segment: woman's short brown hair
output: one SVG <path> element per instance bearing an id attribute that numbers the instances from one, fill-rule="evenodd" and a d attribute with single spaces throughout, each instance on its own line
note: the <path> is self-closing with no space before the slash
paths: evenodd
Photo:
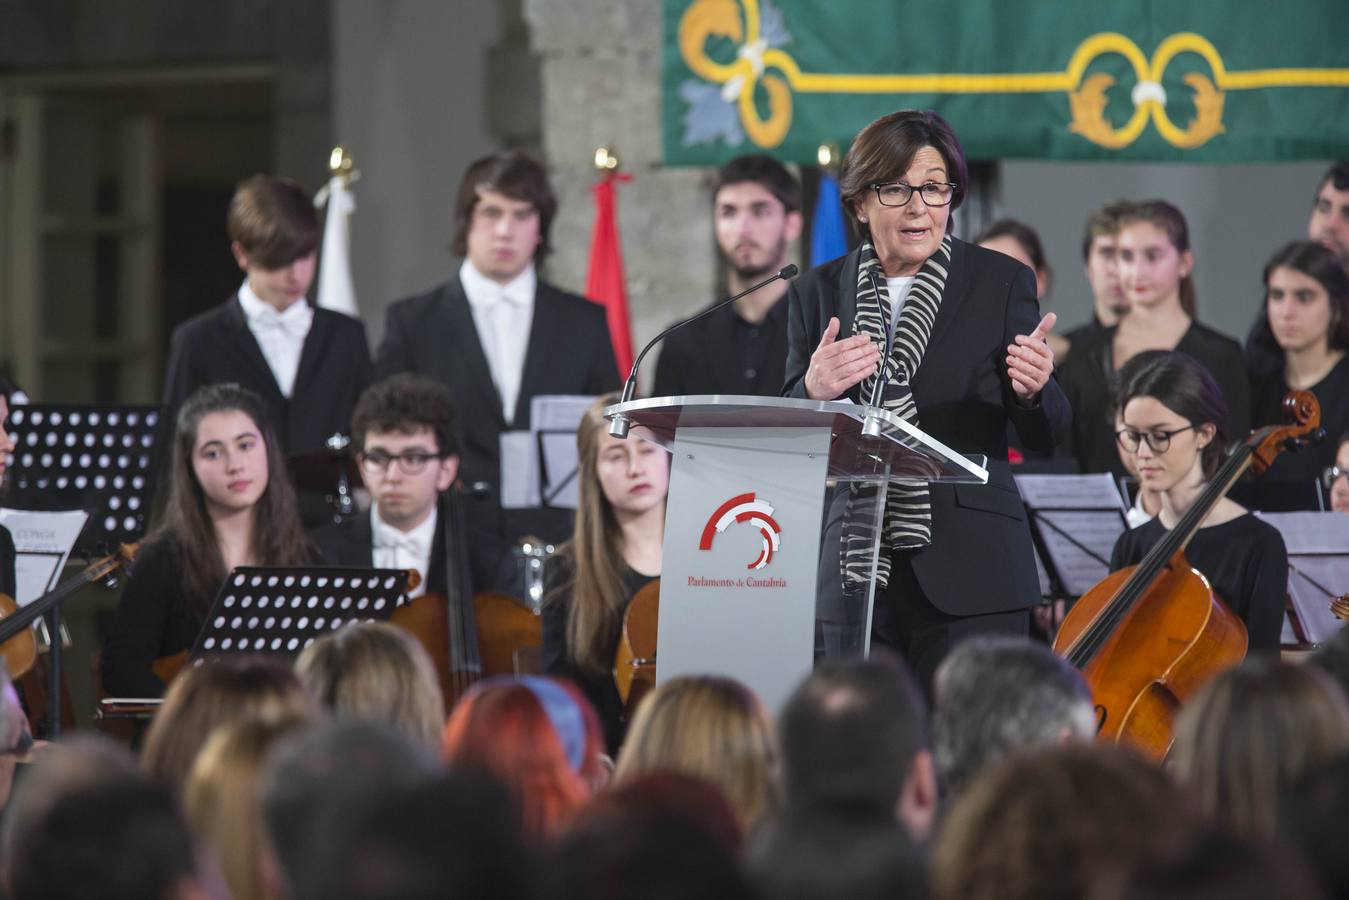
<path id="1" fill-rule="evenodd" d="M 508 151 L 480 158 L 471 163 L 460 181 L 454 207 L 452 251 L 461 258 L 467 255 L 467 242 L 474 210 L 479 199 L 479 190 L 492 190 L 513 200 L 531 203 L 538 212 L 540 242 L 534 256 L 535 262 L 542 262 L 551 250 L 549 238 L 551 224 L 557 208 L 557 201 L 544 168 L 539 162 L 518 151 Z"/>
<path id="2" fill-rule="evenodd" d="M 867 229 L 857 218 L 856 205 L 863 200 L 872 185 L 896 181 L 905 173 L 919 150 L 930 145 L 941 154 L 946 165 L 948 179 L 955 183 L 951 209 L 959 208 L 965 197 L 968 172 L 963 150 L 957 137 L 948 122 L 932 110 L 901 110 L 881 117 L 864 127 L 855 138 L 841 165 L 839 177 L 839 189 L 844 208 L 858 234 L 867 235 Z"/>

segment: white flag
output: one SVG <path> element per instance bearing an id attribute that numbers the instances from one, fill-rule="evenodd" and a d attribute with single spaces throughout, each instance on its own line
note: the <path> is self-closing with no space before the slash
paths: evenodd
<path id="1" fill-rule="evenodd" d="M 316 206 L 323 206 L 326 199 L 327 211 L 321 252 L 317 302 L 318 306 L 359 318 L 350 263 L 350 243 L 349 218 L 355 207 L 354 198 L 343 177 L 333 176 L 326 187 L 319 192 L 316 198 Z"/>

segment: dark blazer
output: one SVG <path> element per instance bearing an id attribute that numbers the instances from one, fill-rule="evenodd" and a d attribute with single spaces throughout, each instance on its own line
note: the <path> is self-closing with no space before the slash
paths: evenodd
<path id="1" fill-rule="evenodd" d="M 777 396 L 781 393 L 787 349 L 787 302 L 785 296 L 769 312 L 762 323 L 755 327 L 759 332 L 758 340 L 764 342 L 762 363 L 751 376 L 746 370 L 745 349 L 736 342 L 745 337 L 750 329 L 739 320 L 733 305 L 725 307 L 672 333 L 666 338 L 657 363 L 653 396 L 669 396 L 707 394 L 729 394 Z"/>
<path id="2" fill-rule="evenodd" d="M 16 549 L 10 533 L 4 526 L 0 526 L 0 592 L 8 596 L 12 599 L 16 599 Z"/>
<path id="3" fill-rule="evenodd" d="M 350 434 L 350 417 L 357 399 L 372 380 L 372 368 L 363 323 L 348 316 L 327 309 L 315 309 L 310 331 L 306 337 L 291 399 L 283 396 L 257 342 L 249 328 L 237 296 L 177 326 L 172 337 L 164 391 L 164 403 L 175 410 L 200 386 L 233 381 L 256 392 L 265 402 L 286 455 L 316 451 L 333 433 Z"/>
<path id="4" fill-rule="evenodd" d="M 911 383 L 921 429 L 957 451 L 988 456 L 989 484 L 932 484 L 932 545 L 911 555 L 913 571 L 932 604 L 946 614 L 966 616 L 1020 609 L 1038 602 L 1040 594 L 1029 529 L 1007 458 L 1007 426 L 1009 419 L 1026 446 L 1047 451 L 1067 435 L 1073 413 L 1055 379 L 1051 379 L 1032 408 L 1018 404 L 1006 373 L 1006 349 L 1018 334 L 1029 334 L 1040 321 L 1033 274 L 1028 268 L 1004 255 L 953 239 L 952 257 L 943 299 L 923 361 Z M 789 289 L 789 345 L 784 395 L 805 398 L 804 375 L 830 317 L 840 318 L 840 336 L 853 333 L 859 250 L 802 274 Z M 846 396 L 859 401 L 857 385 Z"/>
<path id="5" fill-rule="evenodd" d="M 314 532 L 312 537 L 322 560 L 329 565 L 369 568 L 373 566 L 373 538 L 369 512 L 352 517 L 342 522 L 328 525 Z M 428 593 L 441 594 L 446 592 L 447 580 L 444 515 L 439 515 L 433 542 L 428 572 L 420 573 L 425 580 Z"/>
<path id="6" fill-rule="evenodd" d="M 402 372 L 414 372 L 440 381 L 450 387 L 458 408 L 464 439 L 459 477 L 479 494 L 489 495 L 468 505 L 468 528 L 479 535 L 494 536 L 495 551 L 484 556 L 476 540 L 473 564 L 475 589 L 501 585 L 503 554 L 519 537 L 531 532 L 546 540 L 559 541 L 571 536 L 572 512 L 554 509 L 502 511 L 499 505 L 500 473 L 499 437 L 503 431 L 529 429 L 531 399 L 546 394 L 598 395 L 618 389 L 620 383 L 605 312 L 598 304 L 539 282 L 519 395 L 511 422 L 506 420 L 461 282 L 456 278 L 426 293 L 400 300 L 389 306 L 384 337 L 375 359 L 375 376 L 380 379 Z"/>

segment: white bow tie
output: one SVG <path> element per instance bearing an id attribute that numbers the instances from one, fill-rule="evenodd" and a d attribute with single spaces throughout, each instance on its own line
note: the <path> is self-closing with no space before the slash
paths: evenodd
<path id="1" fill-rule="evenodd" d="M 261 329 L 279 331 L 296 338 L 302 338 L 306 335 L 312 320 L 312 309 L 302 301 L 293 304 L 281 313 L 270 307 L 259 310 L 252 317 L 251 324 Z"/>
<path id="2" fill-rule="evenodd" d="M 426 555 L 426 548 L 423 541 L 418 540 L 410 535 L 401 534 L 392 530 L 382 531 L 374 536 L 374 545 L 375 549 L 399 551 L 415 557 L 420 557 Z"/>

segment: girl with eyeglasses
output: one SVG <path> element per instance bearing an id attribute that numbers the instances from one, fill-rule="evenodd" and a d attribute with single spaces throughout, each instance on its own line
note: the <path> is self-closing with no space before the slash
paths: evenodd
<path id="1" fill-rule="evenodd" d="M 1325 470 L 1322 477 L 1327 486 L 1331 509 L 1336 512 L 1349 513 L 1349 430 L 1341 435 L 1337 445 L 1334 465 Z"/>
<path id="2" fill-rule="evenodd" d="M 1237 341 L 1198 322 L 1193 258 L 1186 219 L 1179 209 L 1164 200 L 1152 200 L 1133 205 L 1120 217 L 1117 253 L 1120 282 L 1131 311 L 1117 324 L 1075 344 L 1062 369 L 1061 379 L 1075 414 L 1068 450 L 1083 472 L 1109 472 L 1118 477 L 1126 472 L 1115 450 L 1109 404 L 1112 379 L 1133 356 L 1149 350 L 1180 351 L 1196 359 L 1210 372 L 1231 415 L 1231 436 L 1245 436 L 1249 423 L 1249 383 L 1244 355 Z"/>
<path id="3" fill-rule="evenodd" d="M 598 712 L 610 753 L 616 752 L 626 728 L 613 670 L 626 610 L 635 593 L 661 574 L 665 510 L 669 479 L 669 453 L 639 437 L 638 429 L 624 441 L 610 436 L 603 415 L 604 406 L 617 402 L 617 394 L 600 397 L 588 410 L 577 430 L 579 495 L 574 535 L 549 562 L 542 626 L 542 647 L 545 671 L 574 681 Z"/>
<path id="4" fill-rule="evenodd" d="M 313 561 L 313 552 L 297 512 L 296 499 L 261 399 L 246 388 L 226 383 L 200 388 L 185 401 L 177 416 L 167 504 L 158 528 L 143 541 L 120 601 L 102 658 L 103 684 L 109 695 L 127 697 L 158 697 L 166 686 L 151 668 L 155 660 L 191 649 L 227 572 L 242 565 L 273 566 L 305 565 Z"/>
<path id="5" fill-rule="evenodd" d="M 1228 411 L 1214 377 L 1195 359 L 1180 352 L 1148 351 L 1134 356 L 1119 373 L 1119 392 L 1122 426 L 1116 434 L 1117 443 L 1136 468 L 1141 489 L 1158 492 L 1161 512 L 1150 521 L 1121 535 L 1112 554 L 1111 571 L 1139 563 L 1151 548 L 1186 514 L 1223 462 L 1228 431 Z M 1248 652 L 1279 650 L 1288 568 L 1286 549 L 1280 533 L 1231 499 L 1223 498 L 1216 503 L 1184 551 L 1190 564 L 1205 575 L 1225 604 L 1244 621 L 1248 632 Z"/>
<path id="6" fill-rule="evenodd" d="M 1263 270 L 1264 302 L 1250 341 L 1271 360 L 1270 365 L 1252 370 L 1252 423 L 1256 427 L 1284 422 L 1281 406 L 1284 395 L 1291 389 L 1311 391 L 1321 405 L 1321 424 L 1331 439 L 1349 429 L 1349 290 L 1349 276 L 1334 253 L 1314 241 L 1296 241 L 1275 252 Z M 1251 504 L 1265 510 L 1321 509 L 1315 479 L 1335 461 L 1336 446 L 1328 439 L 1293 453 L 1281 454 L 1256 486 Z"/>

